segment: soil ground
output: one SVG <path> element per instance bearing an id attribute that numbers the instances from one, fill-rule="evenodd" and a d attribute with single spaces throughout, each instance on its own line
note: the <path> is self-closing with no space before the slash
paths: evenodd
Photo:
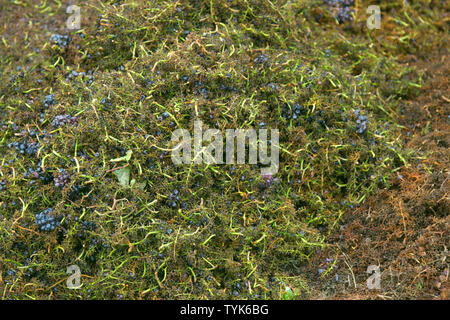
<path id="1" fill-rule="evenodd" d="M 405 106 L 409 111 L 402 119 L 405 130 L 405 139 L 407 147 L 422 151 L 428 155 L 427 159 L 415 165 L 403 168 L 393 180 L 391 188 L 379 191 L 360 207 L 347 213 L 344 217 L 342 227 L 331 235 L 330 240 L 331 246 L 314 256 L 308 268 L 315 297 L 326 299 L 449 299 L 449 273 L 448 246 L 450 242 L 449 223 L 449 145 L 450 141 L 449 130 L 449 54 L 441 53 L 426 60 L 421 60 L 414 64 L 425 72 L 425 85 L 417 99 L 408 102 Z M 380 289 L 369 289 L 366 282 L 373 273 L 368 274 L 367 269 L 371 265 L 378 266 L 381 276 Z"/>

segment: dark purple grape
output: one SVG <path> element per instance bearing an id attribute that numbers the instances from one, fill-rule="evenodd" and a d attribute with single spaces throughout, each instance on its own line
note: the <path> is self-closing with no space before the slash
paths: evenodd
<path id="1" fill-rule="evenodd" d="M 356 109 L 354 113 L 355 116 L 357 117 L 356 122 L 356 129 L 359 135 L 360 134 L 364 134 L 367 130 L 367 125 L 370 123 L 366 115 L 362 115 L 360 110 L 358 109 Z"/>
<path id="2" fill-rule="evenodd" d="M 63 188 L 64 186 L 70 182 L 70 175 L 63 169 L 61 169 L 60 168 L 59 173 L 54 179 L 54 183 L 55 187 L 58 187 Z"/>
<path id="3" fill-rule="evenodd" d="M 53 231 L 58 225 L 59 227 L 59 221 L 53 216 L 50 214 L 53 212 L 53 208 L 49 208 L 35 215 L 35 225 L 37 225 L 41 231 Z"/>
<path id="4" fill-rule="evenodd" d="M 52 34 L 51 38 L 50 36 L 50 41 L 54 43 L 60 47 L 65 48 L 70 44 L 71 40 L 72 39 L 68 36 L 56 34 Z"/>
<path id="5" fill-rule="evenodd" d="M 68 115 L 64 114 L 66 115 L 60 115 L 56 116 L 52 122 L 52 125 L 56 128 L 58 128 L 64 125 L 77 125 L 78 123 L 78 118 L 76 117 L 72 117 Z"/>

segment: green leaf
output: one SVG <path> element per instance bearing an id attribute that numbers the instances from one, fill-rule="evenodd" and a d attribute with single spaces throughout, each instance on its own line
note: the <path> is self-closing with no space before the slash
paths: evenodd
<path id="1" fill-rule="evenodd" d="M 114 171 L 114 173 L 117 177 L 119 182 L 122 186 L 127 187 L 129 186 L 130 176 L 130 169 L 129 167 L 125 167 Z"/>
<path id="2" fill-rule="evenodd" d="M 126 155 L 122 157 L 114 159 L 111 159 L 110 162 L 115 162 L 126 161 L 128 162 L 131 158 L 133 152 L 131 151 L 133 150 L 128 150 L 126 153 Z"/>
<path id="3" fill-rule="evenodd" d="M 289 287 L 286 286 L 285 290 L 286 290 L 282 297 L 283 300 L 294 300 L 298 294 L 298 290 L 293 290 Z"/>

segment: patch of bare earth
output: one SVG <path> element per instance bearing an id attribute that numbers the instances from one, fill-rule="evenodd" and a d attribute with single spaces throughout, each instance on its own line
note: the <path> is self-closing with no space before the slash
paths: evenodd
<path id="1" fill-rule="evenodd" d="M 312 288 L 312 298 L 321 299 L 449 299 L 449 277 L 450 213 L 449 196 L 450 97 L 448 77 L 449 71 L 449 56 L 447 52 L 424 61 L 414 62 L 418 69 L 424 71 L 424 85 L 419 96 L 415 99 L 406 103 L 402 123 L 405 127 L 405 134 L 403 138 L 407 147 L 422 152 L 425 158 L 407 167 L 402 168 L 394 179 L 389 189 L 380 191 L 355 210 L 349 212 L 344 216 L 340 230 L 335 231 L 330 238 L 330 246 L 313 257 L 306 273 L 310 275 L 308 280 Z M 380 281 L 380 289 L 369 289 L 366 281 L 376 286 L 375 273 L 368 273 L 367 268 L 372 265 L 379 267 Z"/>

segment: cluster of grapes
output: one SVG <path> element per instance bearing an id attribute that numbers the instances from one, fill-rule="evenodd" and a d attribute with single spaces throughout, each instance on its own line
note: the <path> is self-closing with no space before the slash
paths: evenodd
<path id="1" fill-rule="evenodd" d="M 78 123 L 78 118 L 76 117 L 72 117 L 66 114 L 62 115 L 59 115 L 54 118 L 52 122 L 52 125 L 56 128 L 58 128 L 62 126 L 67 124 L 70 125 L 77 125 Z"/>
<path id="2" fill-rule="evenodd" d="M 20 153 L 21 154 L 35 155 L 39 149 L 40 145 L 38 142 L 28 142 L 28 138 L 25 138 L 24 140 L 20 142 L 16 141 L 17 142 L 9 143 L 7 146 L 10 148 L 14 147 L 16 151 Z"/>
<path id="3" fill-rule="evenodd" d="M 274 177 L 270 174 L 263 174 L 262 177 L 264 181 L 264 185 L 265 187 L 269 187 L 272 183 L 274 181 Z"/>
<path id="4" fill-rule="evenodd" d="M 94 78 L 91 74 L 88 74 L 88 78 L 87 82 L 88 84 L 92 84 L 94 80 Z M 88 72 L 89 73 L 90 69 Z"/>
<path id="5" fill-rule="evenodd" d="M 358 109 L 357 108 L 354 112 L 354 114 L 357 118 L 356 123 L 356 127 L 357 131 L 359 134 L 363 134 L 365 133 L 367 129 L 367 125 L 369 124 L 369 121 L 366 115 L 362 115 L 360 110 Z"/>
<path id="6" fill-rule="evenodd" d="M 43 102 L 45 107 L 49 107 L 51 105 L 55 103 L 54 96 L 53 94 L 50 94 L 45 97 Z"/>
<path id="7" fill-rule="evenodd" d="M 35 216 L 35 223 L 39 228 L 42 231 L 53 231 L 57 225 L 59 227 L 59 223 L 55 217 L 50 215 L 53 211 L 53 208 L 49 208 L 39 213 Z"/>
<path id="8" fill-rule="evenodd" d="M 79 75 L 83 77 L 84 76 L 86 75 L 85 72 L 82 72 L 80 73 L 74 70 L 72 71 L 67 75 L 66 80 L 68 81 L 72 79 L 73 78 L 77 78 Z"/>
<path id="9" fill-rule="evenodd" d="M 174 208 L 177 207 L 177 202 L 175 202 L 180 200 L 179 193 L 179 192 L 176 188 L 169 196 L 169 200 L 170 199 L 168 203 L 169 205 L 170 206 Z"/>
<path id="10" fill-rule="evenodd" d="M 295 103 L 290 107 L 288 103 L 286 107 L 281 113 L 281 116 L 287 120 L 292 122 L 293 126 L 298 126 L 301 124 L 304 126 L 306 131 L 315 130 L 312 126 L 315 122 L 325 129 L 330 125 L 328 121 L 330 120 L 330 116 L 321 110 L 317 111 L 313 113 L 310 111 L 312 110 L 310 106 L 305 106 Z"/>
<path id="11" fill-rule="evenodd" d="M 232 86 L 224 85 L 226 84 L 221 84 L 221 87 L 220 87 L 222 91 L 229 92 L 234 92 L 238 93 L 242 91 L 236 87 Z"/>
<path id="12" fill-rule="evenodd" d="M 261 54 L 259 55 L 252 61 L 256 64 L 263 64 L 267 62 L 268 60 L 268 55 L 266 54 Z"/>
<path id="13" fill-rule="evenodd" d="M 51 183 L 49 182 L 53 181 L 53 176 L 48 172 L 44 172 L 40 166 L 38 166 L 37 169 L 27 168 L 29 169 L 25 172 L 24 177 L 26 179 L 40 179 L 42 182 L 47 183 Z"/>
<path id="14" fill-rule="evenodd" d="M 208 89 L 202 81 L 197 81 L 197 80 L 193 82 L 196 94 L 201 95 L 206 99 L 208 96 Z"/>
<path id="15" fill-rule="evenodd" d="M 286 105 L 286 107 L 283 112 L 282 110 L 282 115 L 285 119 L 290 120 L 288 119 L 296 120 L 298 119 L 300 115 L 304 115 L 307 113 L 307 109 L 303 106 L 299 104 L 295 103 L 292 106 L 292 108 L 289 108 L 289 105 Z"/>
<path id="16" fill-rule="evenodd" d="M 54 183 L 55 187 L 59 187 L 62 188 L 67 184 L 70 182 L 70 175 L 63 169 L 59 169 L 59 173 L 54 179 Z"/>
<path id="17" fill-rule="evenodd" d="M 5 274 L 6 274 L 7 277 L 11 277 L 11 280 L 14 281 L 16 278 L 16 271 L 12 269 L 8 269 L 10 270 L 7 270 Z M 6 279 L 5 278 L 4 283 L 7 284 L 11 285 L 13 282 L 11 282 Z"/>
<path id="18" fill-rule="evenodd" d="M 240 283 L 239 284 L 238 282 L 233 285 L 233 286 L 235 290 L 231 293 L 235 296 L 239 296 L 240 295 L 241 287 L 242 287 Z M 245 283 L 244 286 L 247 286 Z"/>
<path id="19" fill-rule="evenodd" d="M 353 16 L 352 15 L 354 11 L 353 7 L 354 5 L 354 0 L 325 0 L 325 1 L 332 9 L 332 13 L 339 23 L 343 23 L 347 21 L 351 21 L 353 20 Z"/>
<path id="20" fill-rule="evenodd" d="M 90 71 L 89 69 L 86 75 L 86 72 L 78 72 L 74 70 L 73 69 L 66 77 L 66 81 L 68 81 L 74 79 L 75 79 L 80 76 L 82 79 L 86 79 L 87 78 L 86 82 L 91 85 L 94 80 L 91 69 Z"/>
<path id="21" fill-rule="evenodd" d="M 65 48 L 70 44 L 71 40 L 72 39 L 68 36 L 56 34 L 52 34 L 52 35 L 49 40 L 55 43 L 60 47 Z"/>
<path id="22" fill-rule="evenodd" d="M 95 230 L 96 226 L 96 224 L 95 223 L 84 220 L 82 224 L 82 228 L 85 230 Z"/>

